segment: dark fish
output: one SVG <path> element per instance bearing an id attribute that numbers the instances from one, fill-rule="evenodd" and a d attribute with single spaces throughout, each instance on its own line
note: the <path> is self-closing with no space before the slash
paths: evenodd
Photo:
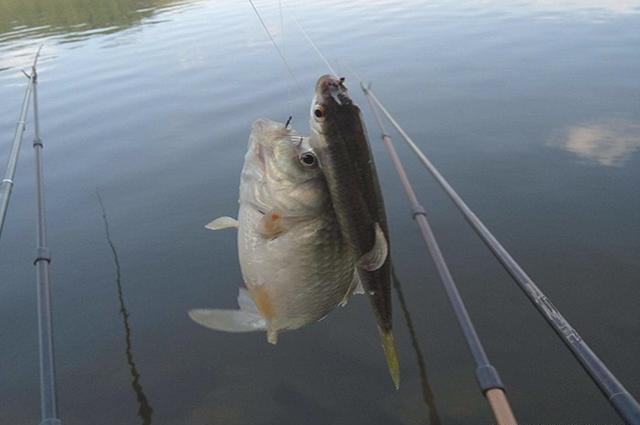
<path id="1" fill-rule="evenodd" d="M 373 307 L 387 362 L 395 387 L 399 387 L 399 367 L 392 330 L 391 293 L 391 264 L 387 223 L 384 204 L 373 158 L 367 138 L 359 107 L 352 101 L 342 80 L 330 75 L 324 75 L 318 80 L 311 107 L 309 143 L 317 157 L 325 177 L 342 236 L 346 241 L 354 258 L 358 275 Z"/>

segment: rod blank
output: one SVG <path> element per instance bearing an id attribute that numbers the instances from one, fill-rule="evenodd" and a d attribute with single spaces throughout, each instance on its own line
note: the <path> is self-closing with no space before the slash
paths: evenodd
<path id="1" fill-rule="evenodd" d="M 26 117 L 28 110 L 32 91 L 34 83 L 35 69 L 40 52 L 41 45 L 37 52 L 32 66 L 32 70 L 31 74 L 26 74 L 29 80 L 25 92 L 13 140 L 12 145 L 7 163 L 5 174 L 0 184 L 0 236 L 1 236 L 9 204 L 12 191 L 14 184 L 14 180 L 18 158 L 25 128 L 26 128 Z"/>
<path id="2" fill-rule="evenodd" d="M 467 221 L 507 271 L 543 317 L 565 344 L 600 389 L 612 406 L 628 425 L 640 425 L 640 405 L 592 350 L 563 316 L 526 273 L 449 184 L 446 180 L 380 102 L 369 87 L 365 92 L 400 134 L 408 145 L 462 213 Z"/>
<path id="3" fill-rule="evenodd" d="M 41 414 L 42 420 L 41 425 L 59 425 L 63 423 L 58 419 L 55 380 L 55 371 L 53 333 L 49 276 L 49 266 L 51 259 L 47 241 L 45 206 L 43 161 L 42 156 L 43 144 L 40 137 L 37 90 L 37 74 L 35 64 L 32 69 L 31 80 L 33 87 L 33 107 L 35 135 L 33 145 L 35 155 L 37 224 L 37 243 L 35 264 L 36 268 L 38 303 L 38 323 L 40 355 L 40 368 Z"/>

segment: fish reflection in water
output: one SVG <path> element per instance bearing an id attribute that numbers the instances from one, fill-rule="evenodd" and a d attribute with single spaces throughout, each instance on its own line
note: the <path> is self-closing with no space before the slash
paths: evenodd
<path id="1" fill-rule="evenodd" d="M 106 238 L 112 252 L 115 267 L 117 292 L 125 334 L 126 353 L 127 361 L 132 379 L 131 384 L 139 406 L 138 413 L 142 420 L 143 425 L 151 425 L 153 409 L 148 401 L 140 381 L 140 374 L 137 369 L 132 350 L 131 330 L 129 322 L 129 314 L 125 304 L 124 295 L 121 282 L 121 272 L 119 260 L 115 246 L 111 238 L 107 216 L 102 199 L 98 191 L 97 195 L 101 210 L 104 223 Z"/>

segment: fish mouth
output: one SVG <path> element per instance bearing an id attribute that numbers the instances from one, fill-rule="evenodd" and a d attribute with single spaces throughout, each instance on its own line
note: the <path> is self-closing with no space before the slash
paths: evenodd
<path id="1" fill-rule="evenodd" d="M 325 74 L 319 78 L 316 84 L 315 91 L 315 100 L 322 100 L 322 103 L 330 102 L 332 100 L 339 105 L 351 104 L 352 101 L 348 93 L 348 89 L 344 84 L 345 78 L 343 77 L 339 78 L 329 74 Z"/>

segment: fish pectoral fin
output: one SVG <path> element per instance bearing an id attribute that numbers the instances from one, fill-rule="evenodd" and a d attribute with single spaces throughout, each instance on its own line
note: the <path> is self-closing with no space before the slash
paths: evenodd
<path id="1" fill-rule="evenodd" d="M 272 209 L 264 214 L 259 224 L 257 229 L 260 234 L 266 238 L 272 239 L 275 238 L 286 230 L 287 226 L 282 212 L 276 209 Z"/>
<path id="2" fill-rule="evenodd" d="M 375 236 L 374 245 L 371 250 L 360 257 L 358 261 L 358 267 L 359 267 L 367 271 L 373 271 L 378 269 L 383 265 L 387 258 L 388 254 L 388 244 L 384 233 L 379 224 L 375 222 L 374 228 Z"/>
<path id="3" fill-rule="evenodd" d="M 363 288 L 361 280 L 358 273 L 357 269 L 354 269 L 352 280 L 348 289 L 345 295 L 339 304 L 339 306 L 343 307 L 347 305 L 349 299 L 352 295 L 359 294 L 364 294 L 365 292 Z"/>
<path id="4" fill-rule="evenodd" d="M 197 323 L 210 329 L 228 332 L 241 332 L 264 331 L 268 328 L 265 320 L 261 315 L 242 310 L 206 309 L 193 309 L 188 312 L 190 318 Z"/>
<path id="5" fill-rule="evenodd" d="M 238 228 L 238 221 L 231 217 L 226 216 L 222 216 L 215 219 L 209 223 L 205 225 L 205 228 L 212 230 L 219 230 L 233 227 Z"/>

